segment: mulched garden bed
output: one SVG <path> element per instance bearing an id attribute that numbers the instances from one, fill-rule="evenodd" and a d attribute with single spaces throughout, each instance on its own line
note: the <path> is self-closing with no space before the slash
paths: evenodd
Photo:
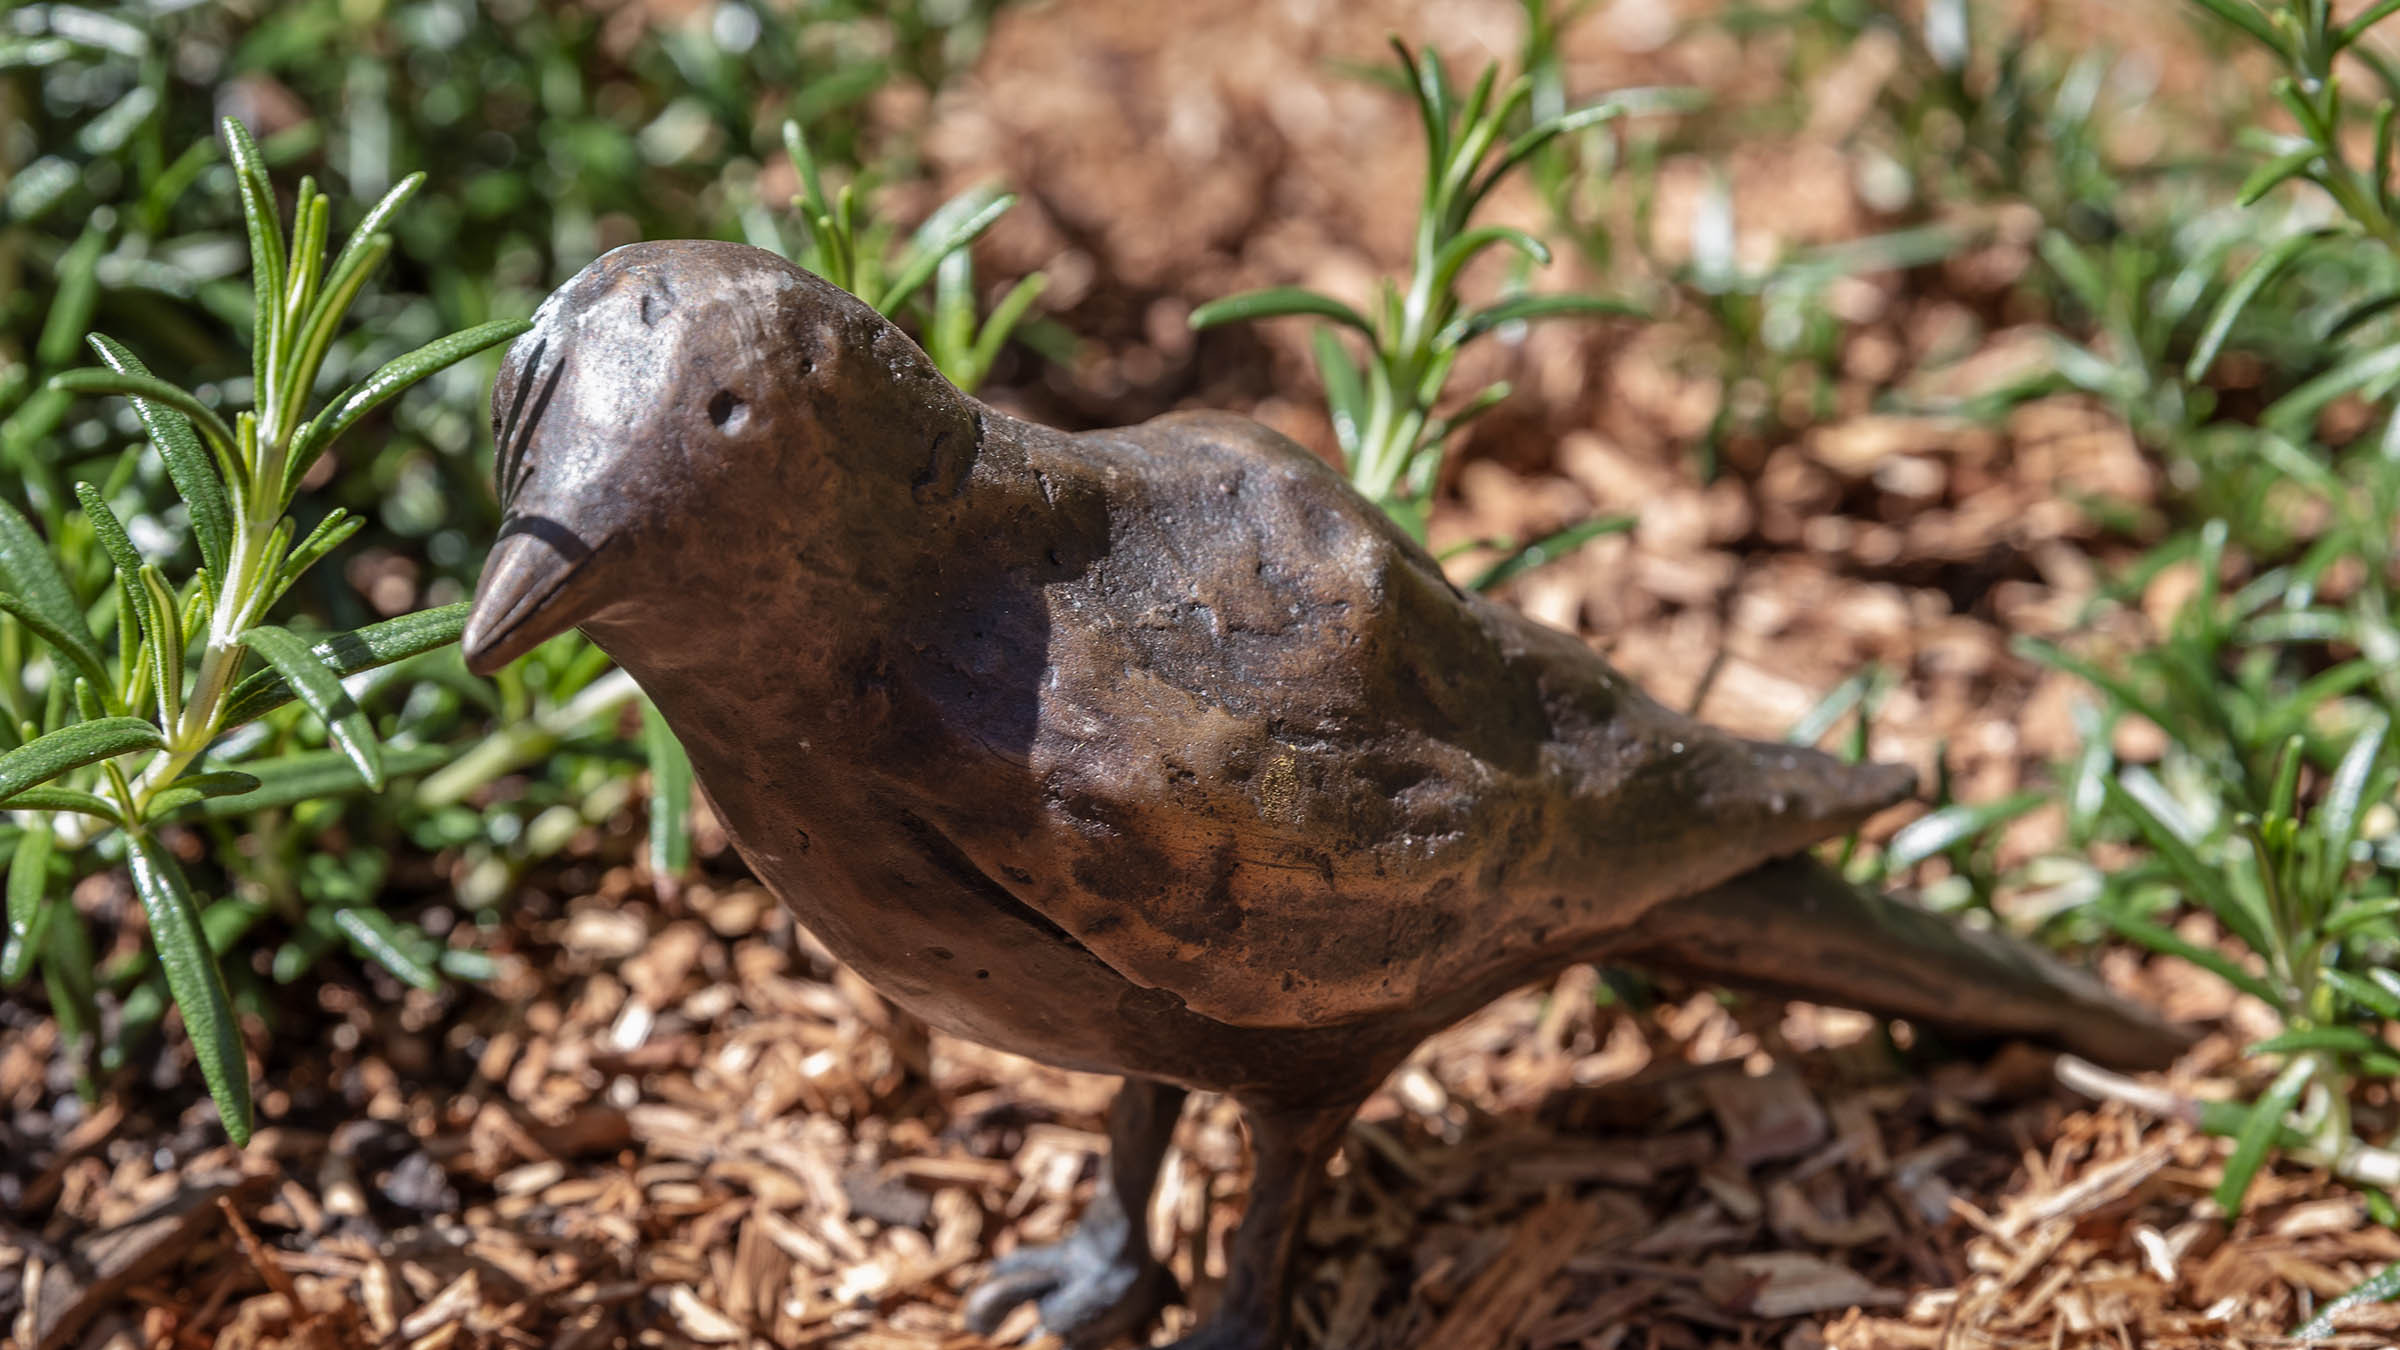
<path id="1" fill-rule="evenodd" d="M 429 996 L 365 972 L 296 994 L 259 1052 L 262 1135 L 246 1153 L 224 1148 L 179 1045 L 113 1078 L 97 1106 L 77 1102 L 35 994 L 0 999 L 0 1328 L 15 1346 L 437 1347 L 667 1345 L 972 1348 L 954 1313 L 987 1257 L 1061 1232 L 1092 1184 L 1110 1086 L 925 1033 L 823 957 L 759 889 L 724 873 L 667 894 L 602 848 L 535 881 L 489 944 L 505 971 L 490 987 Z M 1671 990 L 1603 1001 L 1620 983 L 1585 969 L 1507 999 L 1431 1043 L 1360 1114 L 1306 1245 L 1297 1343 L 1346 1350 L 2265 1345 L 2400 1253 L 2351 1193 L 2306 1170 L 2269 1171 L 2233 1224 L 2209 1203 L 2222 1144 L 2062 1090 L 2042 1053 L 1912 1046 L 1853 1013 Z M 2031 260 L 2027 222 L 1999 211 L 1949 265 L 1855 279 L 1832 412 L 1798 432 L 1728 445 L 1721 476 L 1704 486 L 1688 457 L 1715 410 L 1691 323 L 1546 328 L 1470 363 L 1523 392 L 1475 436 L 1436 542 L 1520 533 L 1607 511 L 1639 524 L 1513 586 L 1516 604 L 1588 636 L 1663 697 L 1768 737 L 1869 661 L 1894 675 L 1874 750 L 1927 767 L 1943 745 L 1961 797 L 2010 793 L 2073 747 L 2072 683 L 2012 656 L 2012 637 L 2090 632 L 2101 571 L 2132 550 L 2066 502 L 2096 492 L 2147 509 L 2158 477 L 2121 427 L 2079 400 L 2047 400 L 1992 428 L 1878 410 L 1939 356 L 1952 392 L 2022 371 L 2030 342 L 2008 299 Z M 1514 50 L 1513 3 L 1056 2 L 1008 10 L 977 70 L 931 109 L 926 157 L 949 186 L 1001 176 L 1027 197 L 988 241 L 987 275 L 1049 269 L 1058 317 L 1085 345 L 1065 366 L 1008 366 L 997 399 L 1071 426 L 1119 422 L 1187 403 L 1243 408 L 1319 449 L 1330 446 L 1297 324 L 1192 337 L 1190 307 L 1246 286 L 1299 281 L 1354 291 L 1404 257 L 1419 152 L 1398 104 L 1330 64 L 1375 58 L 1384 31 L 1434 35 L 1466 63 Z M 1804 244 L 1890 227 L 1857 202 L 1846 133 L 1889 70 L 1864 57 L 1836 71 L 1790 139 L 1663 165 L 1657 227 L 1669 256 L 1711 161 L 1727 167 L 1743 219 Z M 1651 25 L 1634 3 L 1601 6 L 1570 47 L 1574 86 L 1697 82 L 1736 108 L 1771 93 L 1778 54 Z M 1187 1116 L 1163 1183 L 1155 1234 L 1200 1307 L 1212 1299 L 1246 1178 L 1234 1111 L 1206 1102 Z M 2168 1082 L 2191 1095 L 2225 1095 L 2258 1015 L 2192 972 L 2111 951 L 2103 965 L 2118 987 L 2219 1029 Z M 2150 51 L 2164 99 L 2193 85 L 2192 54 L 2108 7 L 2048 5 L 2049 20 Z M 2139 638 L 2186 581 L 2170 568 L 2139 607 L 2097 611 L 2104 635 Z M 2400 1339 L 2400 1317 L 2373 1305 L 2346 1313 L 2340 1345 Z M 2010 858 L 2051 846 L 2057 818 L 2037 814 L 2010 835 Z M 97 884 L 84 908 L 113 916 L 126 897 Z M 1522 197 L 1499 217 L 1542 223 Z"/>
<path id="2" fill-rule="evenodd" d="M 266 1069 L 260 1139 L 244 1154 L 213 1143 L 208 1108 L 186 1084 L 147 1094 L 131 1084 L 89 1113 L 51 1089 L 46 1030 L 25 1029 L 0 1057 L 0 1093 L 20 1133 L 0 1170 L 11 1216 L 0 1229 L 0 1299 L 20 1345 L 408 1346 L 815 1345 L 964 1350 L 954 1311 L 988 1256 L 1059 1234 L 1095 1178 L 1110 1081 L 1060 1072 L 922 1031 L 825 959 L 754 885 L 696 886 L 667 901 L 622 868 L 558 914 L 510 926 L 506 975 L 492 988 L 446 998 L 388 988 L 331 985 L 316 1023 L 283 1028 Z M 1868 1019 L 1840 1011 L 1667 993 L 1636 1014 L 1601 1006 L 1601 976 L 1586 968 L 1504 1000 L 1429 1044 L 1360 1114 L 1308 1239 L 1297 1342 L 1316 1348 L 2267 1344 L 2302 1315 L 2297 1291 L 2331 1298 L 2400 1254 L 2400 1236 L 2365 1221 L 2361 1203 L 2304 1172 L 2270 1175 L 2236 1226 L 2210 1216 L 2217 1142 L 2076 1101 L 2054 1085 L 2048 1056 L 2019 1046 L 1965 1061 L 1901 1050 Z M 1214 1295 L 1246 1180 L 1240 1125 L 1226 1103 L 1189 1112 L 1162 1186 L 1153 1233 L 1201 1307 Z M 2186 1007 L 2208 996 L 2119 965 L 2135 989 Z M 2362 1346 L 2390 1314 L 2361 1309 Z M 1026 1309 L 1001 1344 L 1034 1330 Z"/>

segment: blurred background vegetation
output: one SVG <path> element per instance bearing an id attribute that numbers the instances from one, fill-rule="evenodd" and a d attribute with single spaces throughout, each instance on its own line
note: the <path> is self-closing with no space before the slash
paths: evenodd
<path id="1" fill-rule="evenodd" d="M 1660 470 L 1699 501 L 1722 488 L 1764 523 L 1783 501 L 1850 524 L 1778 537 L 1762 522 L 1710 542 L 1731 556 L 1828 555 L 1834 573 L 1910 586 L 2008 634 L 2020 686 L 2053 669 L 2072 683 L 2075 743 L 1995 793 L 1953 772 L 1953 726 L 1909 739 L 1937 786 L 1931 812 L 1844 848 L 1856 875 L 2075 946 L 2124 941 L 2193 962 L 2269 1011 L 2232 1076 L 2249 1107 L 2210 1120 L 2240 1139 L 2224 1201 L 2280 1146 L 2377 1188 L 2386 1136 L 2353 1117 L 2352 1099 L 2393 1076 L 2400 841 L 2386 729 L 2400 690 L 2400 423 L 2400 212 L 2393 199 L 2393 3 L 2332 8 L 2320 0 L 2162 0 L 2140 18 L 2197 61 L 2175 70 L 2092 39 L 2066 7 L 1941 0 L 1803 0 L 1699 6 L 1642 42 L 1686 42 L 1760 81 L 1731 91 L 1694 66 L 1635 93 L 1589 84 L 1575 37 L 1635 7 L 1526 2 L 1512 44 L 1480 44 L 1517 84 L 1490 130 L 1500 147 L 1540 126 L 1496 201 L 1523 235 L 1454 281 L 1490 304 L 1490 356 L 1429 347 L 1237 326 L 1191 335 L 1193 308 L 1254 285 L 1312 285 L 1199 318 L 1330 317 L 1378 303 L 1353 255 L 1312 275 L 1305 249 L 1258 258 L 1213 236 L 1176 286 L 1110 230 L 1171 242 L 1180 223 L 1082 215 L 1067 172 L 1017 221 L 1004 179 L 1039 156 L 942 154 L 941 96 L 979 60 L 998 0 L 584 6 L 313 0 L 274 6 L 18 4 L 0 13 L 0 454 L 7 495 L 56 541 L 76 531 L 69 481 L 104 482 L 143 549 L 191 562 L 188 519 L 127 407 L 50 388 L 94 329 L 132 340 L 155 371 L 220 406 L 248 406 L 249 256 L 216 118 L 247 124 L 284 190 L 306 173 L 334 198 L 337 233 L 407 173 L 428 175 L 325 374 L 332 389 L 444 333 L 517 316 L 607 247 L 643 238 L 743 238 L 867 282 L 930 267 L 891 307 L 995 397 L 1074 425 L 1121 420 L 1189 402 L 1237 403 L 1338 457 L 1357 451 L 1368 379 L 1399 370 L 1413 422 L 1381 457 L 1379 489 L 1472 580 L 1503 588 L 1597 538 L 1635 532 L 1635 515 L 1479 508 L 1472 469 L 1552 472 L 1552 446 L 1613 416 L 1607 362 L 1648 340 L 1689 407 Z M 201 891 L 241 907 L 220 940 L 239 1004 L 268 1026 L 289 1014 L 272 985 L 325 976 L 425 982 L 489 972 L 481 929 L 636 859 L 653 885 L 738 866 L 704 827 L 694 839 L 671 746 L 595 649 L 565 639 L 488 684 L 436 651 L 351 682 L 395 758 L 388 792 L 326 791 L 191 824 L 178 849 Z M 338 506 L 367 523 L 286 605 L 306 629 L 347 629 L 464 597 L 495 525 L 481 361 L 461 364 L 394 401 L 311 476 L 301 528 Z M 2146 471 L 2139 491 L 2079 490 L 2058 538 L 1964 556 L 1827 545 L 1900 533 L 1914 502 L 1960 500 L 1907 486 L 1928 456 L 1893 452 L 1840 477 L 1789 456 L 1866 417 L 1970 440 L 2064 405 L 2128 437 Z M 126 895 L 82 887 L 67 910 L 97 978 L 21 989 L 70 1021 L 86 1087 L 164 1050 L 162 986 Z M 1740 186 L 1749 146 L 1831 120 L 1842 229 L 1761 228 Z M 1884 710 L 1926 672 L 1877 666 L 1828 685 L 1791 735 L 1883 752 Z M 1279 75 L 1413 129 L 1431 77 L 1407 64 L 1324 61 Z M 2037 631 L 1998 607 L 2005 584 L 2075 570 L 2072 614 Z M 1353 231 L 1367 241 L 1414 238 L 1418 161 Z M 1275 241 L 1279 215 L 1323 208 L 1295 186 L 1226 230 Z M 308 915 L 365 908 L 406 924 L 383 946 Z M 324 751 L 324 727 L 293 711 L 262 725 L 293 752 Z M 1575 338 L 1533 340 L 1531 319 L 1629 311 Z M 1423 255 L 1367 242 L 1398 295 Z M 23 676 L 31 648 L 0 619 L 0 657 Z M 1554 124 L 1605 94 L 1629 115 Z M 1611 641 L 1598 600 L 1565 611 Z M 1715 663 L 1684 690 L 1705 707 Z"/>
<path id="2" fill-rule="evenodd" d="M 548 290 L 605 249 L 639 238 L 724 236 L 796 253 L 803 240 L 788 157 L 778 190 L 761 183 L 762 161 L 783 156 L 785 123 L 806 132 L 831 175 L 862 190 L 915 172 L 908 135 L 868 136 L 861 105 L 899 89 L 929 90 L 978 48 L 988 3 L 707 7 L 682 19 L 571 6 L 343 3 L 286 5 L 12 5 L 0 19 L 0 451 L 16 501 L 63 547 L 76 530 L 69 481 L 107 482 L 145 550 L 192 562 L 186 519 L 159 459 L 125 454 L 139 429 L 126 405 L 48 388 L 49 377 L 87 362 L 86 331 L 126 334 L 153 368 L 223 408 L 249 402 L 250 255 L 216 119 L 246 123 L 283 192 L 307 174 L 333 198 L 337 234 L 405 176 L 423 172 L 426 186 L 388 225 L 395 245 L 327 359 L 322 387 L 335 390 L 437 335 L 530 312 Z M 490 969 L 473 944 L 444 945 L 460 922 L 491 915 L 525 869 L 639 802 L 649 746 L 673 755 L 596 650 L 570 639 L 490 683 L 470 678 L 450 650 L 357 680 L 402 784 L 370 799 L 338 763 L 258 811 L 255 794 L 205 825 L 203 893 L 221 897 L 211 932 L 267 955 L 226 962 L 247 1011 L 275 1015 L 259 980 L 295 981 L 344 945 L 412 983 Z M 367 524 L 290 602 L 311 628 L 344 630 L 466 596 L 498 519 L 483 406 L 488 361 L 437 375 L 319 464 L 295 510 L 302 533 L 340 509 Z M 59 953 L 98 950 L 100 979 L 49 985 L 104 1070 L 148 1039 L 166 1007 L 155 964 L 115 910 L 55 926 Z M 286 718 L 266 731 L 302 753 L 323 747 L 323 727 Z M 384 938 L 348 941 L 324 915 L 366 910 Z M 679 802 L 653 853 L 672 867 L 685 862 Z M 17 980 L 42 967 L 19 949 L 6 964 Z M 16 679 L 30 654 L 11 634 L 6 657 Z"/>

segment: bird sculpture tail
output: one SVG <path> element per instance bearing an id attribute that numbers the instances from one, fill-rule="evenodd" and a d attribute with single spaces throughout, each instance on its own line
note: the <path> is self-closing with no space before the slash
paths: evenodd
<path id="1" fill-rule="evenodd" d="M 1711 890 L 1652 911 L 1640 924 L 1624 957 L 1635 964 L 1759 991 L 1853 1008 L 1968 1034 L 2018 1036 L 2049 1043 L 2119 1069 L 2164 1067 L 2191 1045 L 2193 1037 L 2038 948 L 2003 934 L 1972 929 L 1911 905 L 1853 885 L 1817 862 L 1797 857 L 1768 864 Z"/>

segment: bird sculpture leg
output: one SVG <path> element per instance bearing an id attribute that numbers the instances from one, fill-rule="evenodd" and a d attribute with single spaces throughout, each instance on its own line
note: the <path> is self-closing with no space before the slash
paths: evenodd
<path id="1" fill-rule="evenodd" d="M 1018 1250 L 998 1261 L 966 1301 L 964 1320 L 977 1334 L 990 1335 L 1010 1310 L 1029 1300 L 1037 1302 L 1044 1328 L 1080 1350 L 1104 1345 L 1142 1330 L 1171 1295 L 1174 1281 L 1150 1248 L 1147 1219 L 1152 1193 L 1186 1095 L 1184 1088 L 1128 1078 L 1112 1105 L 1109 1127 L 1110 1153 L 1098 1188 L 1076 1228 L 1059 1242 Z"/>
<path id="2" fill-rule="evenodd" d="M 1233 1240 L 1226 1286 L 1214 1315 L 1190 1335 L 1175 1342 L 1168 1350 L 1282 1350 L 1288 1325 L 1291 1277 L 1298 1240 L 1323 1178 L 1324 1168 L 1342 1139 L 1358 1102 L 1346 1101 L 1337 1107 L 1291 1108 L 1244 1102 L 1252 1133 L 1253 1179 L 1247 1208 Z"/>

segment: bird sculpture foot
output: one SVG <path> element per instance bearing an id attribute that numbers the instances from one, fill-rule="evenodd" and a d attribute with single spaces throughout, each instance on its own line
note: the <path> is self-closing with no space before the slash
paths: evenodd
<path id="1" fill-rule="evenodd" d="M 1178 1292 L 1174 1278 L 1149 1252 L 1136 1234 L 1130 1243 L 1121 1223 L 1086 1223 L 1058 1243 L 1022 1249 L 994 1263 L 986 1279 L 967 1297 L 964 1323 L 978 1335 L 992 1335 L 1011 1310 L 1028 1301 L 1037 1304 L 1043 1328 L 1077 1350 L 1093 1350 L 1141 1332 Z"/>
<path id="2" fill-rule="evenodd" d="M 1044 1328 L 1078 1350 L 1100 1346 L 1140 1332 L 1179 1291 L 1175 1279 L 1153 1255 L 1144 1222 L 1160 1167 L 1187 1093 L 1181 1087 L 1128 1078 L 1112 1106 L 1109 1125 L 1111 1150 L 1100 1184 L 1077 1227 L 1057 1243 L 1022 1249 L 994 1263 L 985 1280 L 968 1296 L 963 1313 L 965 1324 L 979 1335 L 991 1335 L 1010 1311 L 1029 1301 L 1037 1304 Z"/>

